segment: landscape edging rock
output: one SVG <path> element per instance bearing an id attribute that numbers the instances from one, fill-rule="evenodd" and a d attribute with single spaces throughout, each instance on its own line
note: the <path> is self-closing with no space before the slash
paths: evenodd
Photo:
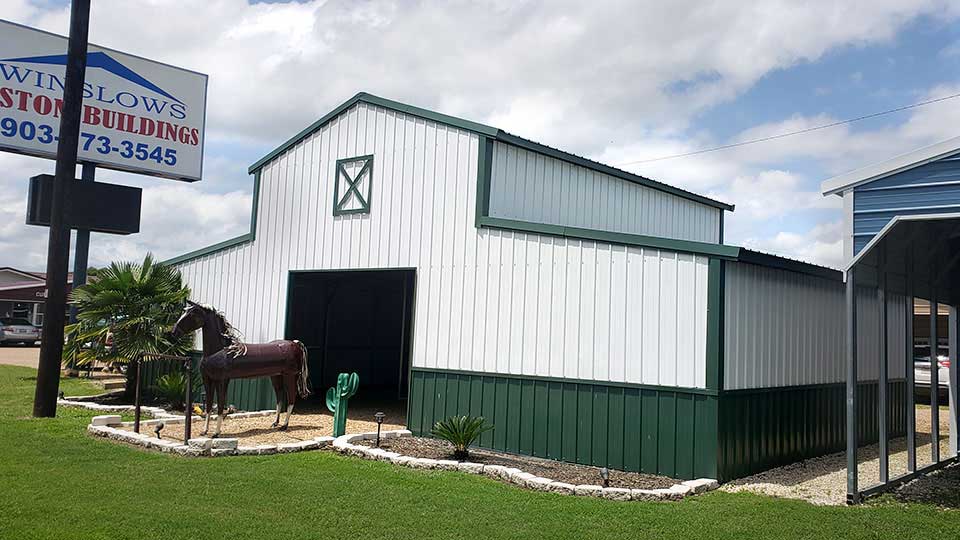
<path id="1" fill-rule="evenodd" d="M 150 449 L 182 456 L 207 457 L 258 455 L 265 455 L 313 450 L 330 446 L 335 439 L 329 435 L 292 443 L 267 444 L 252 446 L 239 446 L 237 438 L 212 438 L 200 437 L 192 438 L 185 444 L 158 438 L 142 433 L 135 433 L 118 427 L 133 427 L 134 422 L 122 422 L 119 414 L 93 416 L 87 429 L 90 434 Z M 151 415 L 152 419 L 140 420 L 141 428 L 152 426 L 160 422 L 167 424 L 177 424 L 185 422 L 185 415 L 172 414 L 162 408 L 141 406 L 141 412 Z M 119 405 L 109 406 L 74 400 L 68 398 L 58 400 L 58 405 L 107 412 L 133 412 L 136 407 L 128 405 Z M 270 416 L 276 414 L 275 410 L 232 413 L 228 417 L 243 418 Z M 195 421 L 202 421 L 201 417 L 194 417 Z"/>
<path id="2" fill-rule="evenodd" d="M 589 496 L 620 501 L 671 501 L 680 500 L 687 496 L 703 493 L 718 488 L 719 484 L 716 480 L 707 478 L 683 481 L 668 488 L 650 489 L 605 488 L 598 485 L 574 485 L 537 476 L 519 469 L 497 465 L 486 465 L 479 463 L 412 457 L 381 449 L 352 443 L 363 440 L 372 440 L 376 438 L 376 433 L 345 434 L 333 440 L 331 447 L 338 452 L 362 458 L 383 461 L 416 469 L 454 470 L 488 476 L 530 489 L 569 495 Z M 409 430 L 393 430 L 380 433 L 380 439 L 413 436 Z"/>

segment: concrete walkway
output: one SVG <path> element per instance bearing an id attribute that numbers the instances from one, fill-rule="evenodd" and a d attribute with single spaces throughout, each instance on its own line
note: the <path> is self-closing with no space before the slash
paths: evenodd
<path id="1" fill-rule="evenodd" d="M 37 368 L 40 350 L 39 346 L 8 345 L 0 348 L 0 364 Z"/>

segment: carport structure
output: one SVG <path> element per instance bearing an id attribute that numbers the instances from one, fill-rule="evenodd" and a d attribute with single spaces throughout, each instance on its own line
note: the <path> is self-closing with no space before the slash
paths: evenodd
<path id="1" fill-rule="evenodd" d="M 864 497 L 889 489 L 916 477 L 957 461 L 958 405 L 957 399 L 958 311 L 960 304 L 960 136 L 828 179 L 822 185 L 823 194 L 843 197 L 846 317 L 847 499 L 850 504 L 860 503 Z M 914 305 L 922 299 L 929 301 L 930 423 L 930 462 L 918 467 L 914 367 L 917 344 L 914 328 L 923 333 L 925 323 L 914 317 Z M 864 370 L 877 380 L 878 482 L 862 488 L 857 453 L 861 444 L 870 443 L 857 428 L 857 414 L 869 413 L 870 402 L 862 397 L 858 382 L 864 380 Z M 949 444 L 941 450 L 938 347 L 943 345 L 943 335 L 938 336 L 938 307 L 948 306 L 949 322 L 946 326 L 949 346 Z M 891 426 L 900 425 L 890 419 L 906 414 L 906 467 L 892 476 L 890 466 Z M 889 371 L 892 366 L 904 372 L 907 393 L 902 402 L 890 399 L 892 384 Z M 882 330 L 876 335 L 881 343 L 871 343 L 863 330 L 877 320 Z M 865 298 L 876 298 L 877 314 L 861 300 Z M 905 309 L 908 313 L 895 313 L 893 309 Z"/>
<path id="2" fill-rule="evenodd" d="M 958 388 L 957 348 L 958 325 L 957 309 L 960 304 L 960 213 L 895 217 L 855 256 L 846 269 L 847 382 L 847 495 L 849 504 L 859 503 L 863 497 L 894 487 L 919 475 L 927 473 L 957 460 Z M 889 467 L 889 438 L 890 412 L 888 393 L 888 332 L 881 332 L 878 393 L 879 455 L 879 483 L 860 489 L 857 455 L 859 444 L 856 417 L 860 403 L 858 392 L 858 352 L 856 334 L 858 313 L 857 290 L 873 290 L 879 297 L 881 328 L 886 328 L 889 315 L 885 296 L 898 293 L 906 297 L 907 350 L 905 356 L 908 363 L 906 411 L 907 417 L 907 473 L 891 478 Z M 937 343 L 937 305 L 949 305 L 950 381 L 949 405 L 950 423 L 949 456 L 941 455 L 939 425 L 938 367 L 935 347 L 931 349 L 931 382 L 930 401 L 931 426 L 930 465 L 917 468 L 913 367 L 913 307 L 915 298 L 924 298 L 930 301 L 930 344 Z"/>

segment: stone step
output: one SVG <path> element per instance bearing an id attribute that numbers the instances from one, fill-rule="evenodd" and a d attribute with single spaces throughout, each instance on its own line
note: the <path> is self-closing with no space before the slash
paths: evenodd
<path id="1" fill-rule="evenodd" d="M 106 380 L 102 382 L 103 388 L 108 391 L 113 390 L 124 389 L 126 382 L 124 379 L 114 379 L 112 380 Z"/>

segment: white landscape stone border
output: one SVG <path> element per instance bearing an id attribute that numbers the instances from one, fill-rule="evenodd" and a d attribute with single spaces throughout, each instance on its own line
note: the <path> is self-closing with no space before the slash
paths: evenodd
<path id="1" fill-rule="evenodd" d="M 264 455 L 312 450 L 329 446 L 335 438 L 328 436 L 323 436 L 312 439 L 290 443 L 268 444 L 252 446 L 240 446 L 237 438 L 209 438 L 205 437 L 191 438 L 187 444 L 157 438 L 151 434 L 152 429 L 147 429 L 147 433 L 136 433 L 119 427 L 133 427 L 134 422 L 123 422 L 120 415 L 102 415 L 93 417 L 87 429 L 88 433 L 147 448 L 184 456 L 207 456 L 214 457 L 236 455 Z M 142 431 L 160 422 L 167 424 L 177 424 L 185 422 L 185 416 L 170 413 L 162 408 L 141 406 L 141 411 L 154 417 L 140 422 Z M 58 400 L 58 405 L 76 407 L 107 412 L 132 412 L 135 408 L 129 405 L 111 406 L 67 399 Z M 230 418 L 244 418 L 270 416 L 277 414 L 275 410 L 232 413 Z M 194 422 L 202 421 L 201 417 L 194 417 Z"/>
<path id="2" fill-rule="evenodd" d="M 460 471 L 469 473 L 485 475 L 531 489 L 569 495 L 588 496 L 621 501 L 659 501 L 680 500 L 689 495 L 699 494 L 718 488 L 718 481 L 706 478 L 684 481 L 669 488 L 651 489 L 604 488 L 598 485 L 575 485 L 556 481 L 531 474 L 518 469 L 497 465 L 487 465 L 479 463 L 412 457 L 381 449 L 352 443 L 362 440 L 375 440 L 377 433 L 346 434 L 333 440 L 332 445 L 335 451 L 363 458 L 388 462 L 417 469 L 430 469 Z M 384 439 L 412 436 L 411 432 L 407 430 L 382 431 L 379 438 Z"/>

